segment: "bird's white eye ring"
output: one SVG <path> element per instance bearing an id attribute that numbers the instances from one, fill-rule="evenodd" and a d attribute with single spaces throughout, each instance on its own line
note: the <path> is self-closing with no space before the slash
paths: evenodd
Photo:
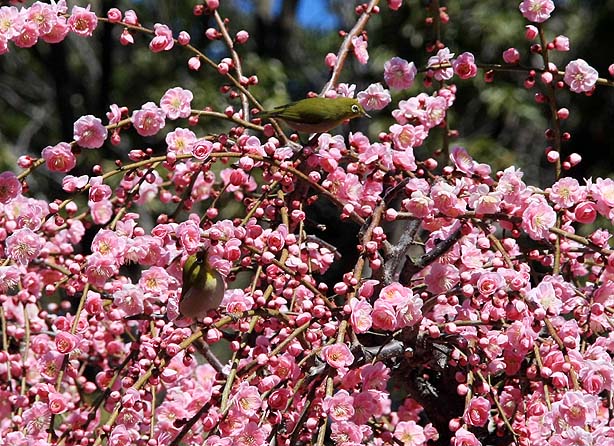
<path id="1" fill-rule="evenodd" d="M 358 105 L 354 104 L 351 108 L 352 112 L 357 113 L 359 112 L 359 108 Z"/>

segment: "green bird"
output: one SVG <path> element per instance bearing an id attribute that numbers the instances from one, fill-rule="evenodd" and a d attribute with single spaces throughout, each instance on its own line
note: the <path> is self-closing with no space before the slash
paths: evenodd
<path id="1" fill-rule="evenodd" d="M 344 97 L 333 98 L 315 97 L 304 99 L 284 105 L 276 107 L 269 111 L 263 111 L 258 116 L 263 119 L 272 118 L 281 119 L 290 127 L 298 132 L 309 133 L 319 133 L 326 132 L 341 124 L 343 121 L 359 117 L 370 117 L 364 109 L 357 99 Z"/>
<path id="2" fill-rule="evenodd" d="M 184 317 L 199 318 L 206 315 L 209 310 L 218 308 L 224 296 L 225 286 L 225 281 L 221 274 L 210 265 L 207 258 L 207 251 L 203 250 L 189 256 L 186 260 L 183 267 L 183 279 L 182 290 L 179 305 L 179 311 Z"/>

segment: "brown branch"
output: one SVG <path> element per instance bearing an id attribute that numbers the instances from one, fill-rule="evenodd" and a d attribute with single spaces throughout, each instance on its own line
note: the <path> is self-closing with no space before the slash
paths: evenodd
<path id="1" fill-rule="evenodd" d="M 373 12 L 373 10 L 378 4 L 380 0 L 371 0 L 369 4 L 352 29 L 346 36 L 337 54 L 336 62 L 331 74 L 330 78 L 321 91 L 320 96 L 324 96 L 325 93 L 331 89 L 337 84 L 344 66 L 345 62 L 352 47 L 352 38 L 360 35 L 366 26 Z"/>

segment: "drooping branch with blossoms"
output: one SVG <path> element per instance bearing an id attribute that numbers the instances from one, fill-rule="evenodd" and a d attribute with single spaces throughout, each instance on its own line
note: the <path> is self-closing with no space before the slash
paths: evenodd
<path id="1" fill-rule="evenodd" d="M 228 84 L 222 91 L 228 106 L 220 112 L 180 85 L 134 110 L 112 103 L 106 118 L 84 115 L 74 123 L 74 140 L 49 143 L 37 157 L 21 156 L 17 172 L 0 172 L 0 327 L 0 444 L 295 445 L 573 445 L 614 444 L 610 401 L 614 383 L 612 322 L 614 256 L 606 228 L 594 229 L 587 237 L 577 234 L 600 217 L 614 219 L 614 181 L 608 178 L 580 181 L 563 175 L 581 161 L 577 153 L 564 156 L 569 110 L 556 104 L 559 90 L 594 95 L 613 85 L 582 59 L 570 61 L 560 71 L 548 54 L 570 49 L 565 36 L 548 37 L 547 21 L 555 11 L 552 0 L 524 0 L 518 8 L 527 21 L 528 54 L 541 56 L 538 66 L 521 65 L 523 49 L 509 48 L 497 64 L 465 51 L 457 56 L 442 42 L 449 16 L 440 2 L 430 2 L 428 21 L 436 34 L 425 67 L 394 56 L 379 68 L 383 82 L 368 86 L 355 95 L 368 112 L 390 113 L 394 123 L 374 140 L 364 133 L 312 135 L 306 142 L 257 116 L 263 107 L 250 89 L 259 79 L 243 72 L 241 46 L 250 38 L 246 30 L 232 30 L 214 0 L 195 6 L 194 15 L 211 15 L 215 24 L 204 34 L 225 44 L 229 56 L 216 62 L 190 43 L 190 35 L 158 23 L 150 27 L 140 23 L 136 12 L 111 9 L 101 18 L 89 7 L 68 6 L 63 0 L 20 7 L 0 6 L 0 53 L 60 42 L 70 33 L 91 38 L 101 19 L 123 29 L 119 43 L 138 45 L 136 34 L 149 38 L 151 52 L 185 50 L 188 70 L 212 70 Z M 456 147 L 448 114 L 464 81 L 482 73 L 490 83 L 500 70 L 521 73 L 550 118 L 548 158 L 557 180 L 544 190 L 524 183 L 522 171 L 514 165 L 498 172 L 472 158 L 470 148 Z M 371 1 L 356 8 L 356 21 L 336 52 L 325 56 L 332 75 L 321 92 L 328 97 L 353 96 L 357 86 L 338 82 L 349 56 L 368 65 L 368 31 L 381 6 L 395 11 L 407 6 L 400 0 Z M 223 276 L 225 293 L 220 307 L 194 319 L 181 315 L 182 269 L 188 257 L 205 250 L 209 264 Z M 313 207 L 324 202 L 337 210 L 339 226 L 359 225 L 354 253 L 340 251 L 334 243 L 315 236 Z M 106 170 L 99 164 L 87 167 L 83 152 L 118 143 L 126 133 L 164 137 L 166 150 L 132 148 Z M 27 184 L 45 168 L 61 183 L 66 198 L 33 198 Z M 328 283 L 324 273 L 341 257 L 355 254 L 357 259 L 337 283 Z M 440 139 L 443 155 L 417 160 L 413 151 L 430 139 Z M 210 135 L 200 124 L 201 117 L 227 122 L 227 132 Z M 151 226 L 144 205 L 156 201 L 164 207 Z M 424 90 L 413 97 L 405 93 L 421 76 Z M 234 217 L 225 219 L 227 201 L 235 205 Z M 77 165 L 92 175 L 72 176 Z M 403 98 L 393 104 L 390 89 Z"/>

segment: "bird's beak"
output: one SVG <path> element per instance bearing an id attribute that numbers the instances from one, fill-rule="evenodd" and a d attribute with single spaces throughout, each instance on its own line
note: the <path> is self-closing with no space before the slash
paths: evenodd
<path id="1" fill-rule="evenodd" d="M 373 118 L 367 113 L 365 111 L 363 116 L 369 118 Z"/>

